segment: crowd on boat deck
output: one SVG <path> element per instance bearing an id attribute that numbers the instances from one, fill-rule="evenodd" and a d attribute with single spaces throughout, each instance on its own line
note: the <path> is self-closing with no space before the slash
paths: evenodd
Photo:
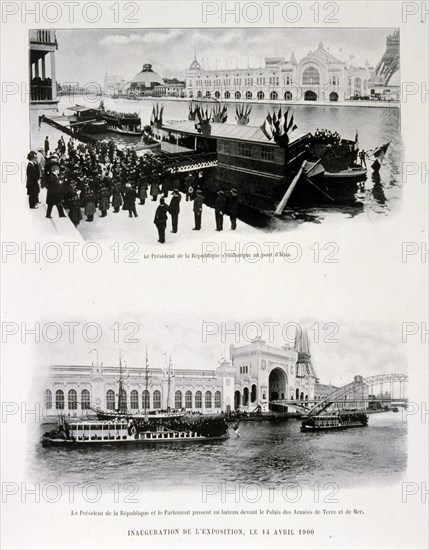
<path id="1" fill-rule="evenodd" d="M 47 189 L 46 201 L 47 207 L 46 217 L 51 218 L 54 205 L 60 217 L 65 217 L 67 211 L 70 219 L 76 227 L 83 221 L 93 222 L 98 210 L 100 218 L 106 218 L 110 212 L 118 214 L 122 211 L 126 212 L 130 218 L 138 217 L 137 206 L 143 205 L 149 200 L 158 202 L 154 219 L 154 223 L 158 231 L 158 242 L 164 243 L 168 217 L 171 217 L 171 233 L 177 233 L 182 196 L 194 213 L 195 230 L 201 230 L 204 203 L 203 188 L 203 173 L 198 171 L 185 173 L 178 171 L 177 167 L 167 168 L 161 159 L 151 153 L 140 157 L 131 149 L 119 149 L 113 141 L 85 144 L 70 138 L 66 144 L 64 138 L 60 137 L 53 151 L 48 137 L 45 138 L 44 147 L 27 155 L 27 191 L 30 208 L 38 208 L 40 187 Z M 230 215 L 231 229 L 236 230 L 238 203 L 238 194 L 233 188 L 229 193 L 219 192 L 214 206 L 216 231 L 222 231 L 224 214 Z"/>
<path id="2" fill-rule="evenodd" d="M 314 139 L 317 143 L 321 143 L 338 144 L 341 142 L 341 138 L 340 134 L 337 133 L 339 132 L 331 132 L 330 130 L 324 129 L 320 129 L 322 130 L 317 129 L 314 134 Z"/>

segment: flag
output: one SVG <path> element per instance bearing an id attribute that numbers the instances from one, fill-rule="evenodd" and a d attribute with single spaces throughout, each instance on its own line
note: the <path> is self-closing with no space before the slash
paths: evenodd
<path id="1" fill-rule="evenodd" d="M 266 118 L 260 128 L 266 137 L 270 140 L 273 138 L 273 134 L 271 126 L 267 118 Z"/>
<path id="2" fill-rule="evenodd" d="M 378 172 L 380 169 L 385 155 L 390 143 L 387 143 L 375 150 L 373 154 L 376 160 L 372 163 L 371 167 L 374 171 Z"/>

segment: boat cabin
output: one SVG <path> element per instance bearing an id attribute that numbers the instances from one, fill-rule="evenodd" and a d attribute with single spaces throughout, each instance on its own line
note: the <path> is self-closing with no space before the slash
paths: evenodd
<path id="1" fill-rule="evenodd" d="M 216 153 L 217 158 L 216 179 L 219 189 L 237 188 L 241 196 L 246 195 L 259 194 L 272 197 L 278 185 L 283 186 L 287 172 L 300 162 L 311 140 L 311 134 L 294 132 L 290 133 L 290 140 L 287 149 L 282 148 L 273 141 L 268 139 L 260 127 L 222 123 L 211 123 L 208 131 L 199 132 L 194 121 L 166 122 L 161 129 L 153 128 L 154 133 L 159 139 L 168 141 L 187 148 L 199 153 Z"/>

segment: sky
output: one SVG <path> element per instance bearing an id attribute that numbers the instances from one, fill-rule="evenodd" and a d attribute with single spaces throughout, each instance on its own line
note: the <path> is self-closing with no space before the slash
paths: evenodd
<path id="1" fill-rule="evenodd" d="M 375 66 L 385 51 L 386 36 L 392 33 L 394 29 L 266 28 L 217 29 L 156 29 L 140 30 L 102 29 L 57 31 L 58 48 L 57 55 L 57 81 L 62 82 L 78 82 L 82 85 L 92 82 L 102 84 L 105 73 L 130 80 L 140 71 L 144 63 L 151 63 L 154 70 L 162 76 L 184 78 L 185 72 L 196 53 L 197 58 L 206 68 L 215 69 L 232 68 L 259 67 L 264 57 L 290 56 L 293 51 L 298 61 L 312 50 L 316 50 L 321 40 L 330 53 L 346 62 L 354 54 L 354 64 L 362 67 L 367 59 L 371 66 Z"/>
<path id="2" fill-rule="evenodd" d="M 286 319 L 275 319 L 276 324 L 270 335 L 267 323 L 274 319 L 224 319 L 224 329 L 218 321 L 217 328 L 212 323 L 205 329 L 207 337 L 203 338 L 203 320 L 188 320 L 170 315 L 168 324 L 163 317 L 153 314 L 144 318 L 128 314 L 100 323 L 103 336 L 97 343 L 86 342 L 81 336 L 81 329 L 77 327 L 75 342 L 71 345 L 63 338 L 59 344 L 40 344 L 38 348 L 40 364 L 47 366 L 47 357 L 50 364 L 90 365 L 96 362 L 96 348 L 98 352 L 98 361 L 106 365 L 117 365 L 120 349 L 125 366 L 144 368 L 147 347 L 150 368 L 165 368 L 168 356 L 172 357 L 172 368 L 215 369 L 223 356 L 229 359 L 229 347 L 232 342 L 236 346 L 246 345 L 256 334 L 256 328 L 246 328 L 246 323 L 257 323 L 260 328 L 260 334 L 267 344 L 277 347 L 293 345 L 296 324 L 308 331 L 312 361 L 321 383 L 341 386 L 352 381 L 355 375 L 360 374 L 365 377 L 377 374 L 398 373 L 407 373 L 407 358 L 401 338 L 401 325 L 387 322 L 381 323 L 367 321 L 363 324 L 337 319 L 335 331 L 331 321 L 316 318 Z M 119 322 L 122 336 L 133 336 L 140 342 L 115 344 L 111 327 L 114 322 Z M 126 322 L 136 322 L 140 328 L 134 336 L 131 328 L 124 329 Z M 224 331 L 235 329 L 238 322 L 238 336 Z"/>

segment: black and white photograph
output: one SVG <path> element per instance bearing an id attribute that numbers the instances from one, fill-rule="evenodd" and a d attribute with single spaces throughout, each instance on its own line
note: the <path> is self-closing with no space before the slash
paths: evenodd
<path id="1" fill-rule="evenodd" d="M 7 550 L 160 550 L 279 549 L 313 550 L 424 549 L 428 547 L 428 182 L 428 1 L 339 0 L 329 1 L 166 0 L 43 2 L 7 0 L 1 3 L 1 344 L 1 547 Z"/>
<path id="2" fill-rule="evenodd" d="M 239 480 L 244 483 L 309 485 L 330 482 L 335 470 L 335 482 L 342 487 L 381 485 L 396 482 L 405 475 L 407 464 L 407 420 L 414 410 L 408 407 L 408 380 L 406 358 L 391 328 L 356 327 L 313 319 L 306 325 L 295 322 L 208 322 L 159 326 L 152 315 L 149 323 L 147 347 L 136 341 L 129 353 L 117 348 L 116 356 L 106 352 L 115 346 L 97 347 L 71 345 L 63 357 L 83 357 L 81 362 L 47 364 L 45 369 L 36 368 L 38 376 L 31 388 L 35 399 L 37 390 L 43 413 L 33 435 L 32 464 L 38 479 L 61 478 L 78 482 L 89 477 L 100 484 L 137 481 L 147 492 L 200 487 L 207 483 L 224 483 Z M 160 341 L 152 341 L 153 334 L 170 348 L 163 350 Z M 56 332 L 53 325 L 45 334 Z M 61 358 L 61 349 L 54 354 Z"/>
<path id="3" fill-rule="evenodd" d="M 34 214 L 55 233 L 71 223 L 85 240 L 137 235 L 142 242 L 174 244 L 184 240 L 205 238 L 222 231 L 248 235 L 257 230 L 267 232 L 289 230 L 303 224 L 359 223 L 368 217 L 373 221 L 397 213 L 402 201 L 401 165 L 403 148 L 400 122 L 400 33 L 398 28 L 328 29 L 247 28 L 241 29 L 54 30 L 30 30 L 30 112 L 31 146 L 27 187 L 30 208 L 42 207 Z M 36 183 L 33 166 L 39 167 L 39 179 Z"/>

